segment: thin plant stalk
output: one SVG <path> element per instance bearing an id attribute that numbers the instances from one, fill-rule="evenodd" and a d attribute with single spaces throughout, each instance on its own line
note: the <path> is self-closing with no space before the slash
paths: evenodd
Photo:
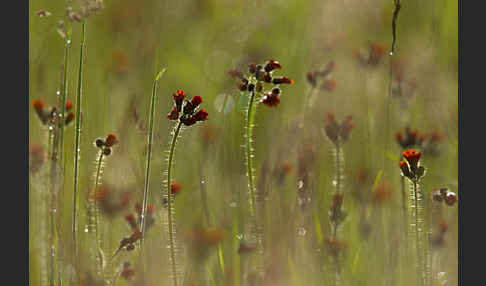
<path id="1" fill-rule="evenodd" d="M 151 159 L 153 139 L 153 127 L 155 112 L 155 108 L 158 82 L 162 75 L 165 73 L 166 69 L 164 68 L 157 74 L 155 78 L 153 83 L 152 96 L 150 105 L 149 126 L 147 137 L 147 152 L 146 165 L 144 186 L 144 190 L 142 210 L 141 221 L 140 225 L 141 233 L 144 234 L 145 229 L 145 225 L 146 207 L 148 202 L 149 190 L 149 179 L 150 173 Z M 140 242 L 140 248 L 142 249 L 143 244 L 143 240 L 146 235 L 142 235 Z"/>
<path id="2" fill-rule="evenodd" d="M 94 228 L 96 244 L 98 249 L 98 252 L 102 250 L 101 239 L 99 234 L 99 230 L 98 228 L 100 216 L 98 202 L 97 203 L 98 191 L 98 186 L 99 184 L 102 171 L 103 163 L 103 158 L 104 154 L 102 149 L 98 152 L 100 153 L 98 158 L 97 165 L 96 178 L 95 176 L 94 195 Z M 97 263 L 96 265 L 98 274 L 101 274 L 102 268 L 102 263 L 100 255 L 97 255 Z"/>
<path id="3" fill-rule="evenodd" d="M 84 58 L 84 52 L 86 37 L 86 18 L 82 24 L 82 37 L 80 47 L 80 55 L 78 75 L 78 82 L 76 100 L 75 125 L 75 144 L 74 167 L 74 178 L 73 201 L 73 210 L 72 229 L 73 249 L 73 253 L 74 265 L 77 265 L 78 256 L 77 247 L 77 198 L 78 194 L 77 194 L 79 178 L 79 165 L 80 147 L 81 125 L 81 115 L 82 93 L 82 86 Z"/>
<path id="4" fill-rule="evenodd" d="M 255 90 L 253 90 L 249 98 L 247 111 L 246 118 L 246 137 L 245 148 L 246 154 L 247 172 L 248 182 L 250 218 L 250 224 L 252 237 L 257 238 L 257 249 L 259 262 L 256 269 L 259 269 L 260 274 L 263 274 L 263 243 L 262 234 L 257 224 L 255 207 L 256 203 L 256 193 L 254 172 L 253 163 L 253 153 L 254 149 L 252 146 L 253 140 L 252 140 L 256 105 L 255 102 Z"/>
<path id="5" fill-rule="evenodd" d="M 172 275 L 173 277 L 173 286 L 177 286 L 177 270 L 175 256 L 175 245 L 173 213 L 173 205 L 172 207 L 173 200 L 173 196 L 171 193 L 171 170 L 173 159 L 174 152 L 176 143 L 183 123 L 179 121 L 173 133 L 173 137 L 171 142 L 168 160 L 167 183 L 167 191 L 168 213 L 168 221 L 169 243 Z"/>
<path id="6" fill-rule="evenodd" d="M 60 207 L 62 203 L 62 195 L 64 187 L 63 173 L 64 169 L 63 167 L 64 163 L 63 161 L 64 147 L 64 132 L 66 119 L 65 118 L 65 113 L 66 101 L 68 90 L 68 84 L 67 77 L 68 73 L 69 55 L 69 51 L 71 42 L 68 35 L 65 42 L 64 62 L 63 69 L 63 74 L 62 87 L 59 105 L 60 105 L 59 124 L 59 176 L 58 181 L 60 185 L 59 187 L 58 202 L 57 214 L 58 220 L 58 232 L 57 234 L 58 238 L 58 242 L 60 242 L 59 237 L 61 235 L 60 232 L 61 222 Z M 58 253 L 57 262 L 58 264 L 58 279 L 61 281 L 58 281 L 62 283 L 62 274 L 61 270 L 62 264 L 60 260 L 60 254 Z M 59 253 L 60 248 L 58 244 L 58 251 Z"/>
<path id="7" fill-rule="evenodd" d="M 253 152 L 252 143 L 253 125 L 255 109 L 254 98 L 255 100 L 255 91 L 252 91 L 248 103 L 246 118 L 246 140 L 245 149 L 246 153 L 247 173 L 248 181 L 249 201 L 249 205 L 250 215 L 252 222 L 255 218 L 255 191 L 253 167 Z"/>

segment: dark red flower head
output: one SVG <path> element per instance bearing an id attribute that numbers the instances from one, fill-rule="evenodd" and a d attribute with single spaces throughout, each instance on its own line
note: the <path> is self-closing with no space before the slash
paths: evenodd
<path id="1" fill-rule="evenodd" d="M 65 121 L 65 125 L 67 125 L 74 120 L 74 113 L 70 112 L 72 113 L 68 113 L 68 115 L 66 117 Z"/>
<path id="2" fill-rule="evenodd" d="M 191 104 L 195 107 L 199 106 L 202 102 L 202 97 L 200 96 L 194 96 L 191 101 Z"/>
<path id="3" fill-rule="evenodd" d="M 208 112 L 204 109 L 202 109 L 200 110 L 194 114 L 194 119 L 195 117 L 196 121 L 204 121 L 208 119 Z"/>
<path id="4" fill-rule="evenodd" d="M 407 161 L 410 166 L 411 171 L 414 172 L 417 170 L 419 159 L 420 161 L 421 154 L 420 152 L 416 152 L 414 149 L 408 149 L 404 151 L 403 150 L 402 155 Z"/>
<path id="5" fill-rule="evenodd" d="M 45 117 L 44 111 L 45 105 L 45 104 L 41 99 L 37 99 L 32 101 L 32 105 L 37 114 L 42 121 L 44 121 Z"/>
<path id="6" fill-rule="evenodd" d="M 272 107 L 272 106 L 276 106 L 280 103 L 280 99 L 279 98 L 276 94 L 270 92 L 263 96 L 262 99 L 259 101 L 266 105 Z"/>
<path id="7" fill-rule="evenodd" d="M 172 183 L 170 187 L 171 191 L 171 195 L 172 194 L 176 195 L 175 194 L 179 193 L 182 188 L 181 184 L 177 182 L 173 182 L 175 183 Z"/>
<path id="8" fill-rule="evenodd" d="M 281 69 L 281 67 L 280 63 L 272 59 L 265 65 L 265 67 L 264 68 L 266 72 L 270 72 L 276 69 Z"/>
<path id="9" fill-rule="evenodd" d="M 181 111 L 183 101 L 185 97 L 185 93 L 184 90 L 177 90 L 176 93 L 173 94 L 173 98 L 178 111 Z"/>
<path id="10" fill-rule="evenodd" d="M 67 100 L 65 106 L 65 110 L 68 111 L 73 108 L 73 103 L 69 100 Z"/>
<path id="11" fill-rule="evenodd" d="M 339 125 L 336 121 L 333 113 L 332 112 L 328 112 L 327 115 L 327 123 L 325 127 L 326 134 L 331 141 L 335 143 L 337 142 L 340 130 L 340 126 Z"/>
<path id="12" fill-rule="evenodd" d="M 281 77 L 279 77 L 273 78 L 272 82 L 274 83 L 272 84 L 293 84 L 294 82 L 293 80 L 285 76 Z"/>
<path id="13" fill-rule="evenodd" d="M 105 140 L 105 146 L 110 147 L 114 145 L 119 142 L 119 141 L 116 136 L 112 133 L 108 134 Z"/>
<path id="14" fill-rule="evenodd" d="M 450 192 L 450 191 L 446 193 L 445 197 L 445 201 L 447 205 L 451 206 L 455 204 L 458 200 L 457 196 L 454 192 Z"/>

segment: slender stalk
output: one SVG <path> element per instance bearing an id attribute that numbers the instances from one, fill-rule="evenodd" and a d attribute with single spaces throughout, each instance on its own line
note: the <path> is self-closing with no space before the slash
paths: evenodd
<path id="1" fill-rule="evenodd" d="M 153 127 L 155 112 L 155 108 L 158 82 L 162 75 L 165 73 L 166 69 L 164 67 L 156 76 L 153 83 L 152 97 L 150 105 L 149 126 L 147 137 L 147 154 L 145 175 L 143 200 L 142 213 L 140 227 L 141 233 L 143 234 L 140 243 L 140 247 L 142 250 L 143 243 L 145 227 L 146 205 L 147 207 L 149 192 L 149 179 L 150 173 L 151 159 L 153 139 Z"/>
<path id="2" fill-rule="evenodd" d="M 67 79 L 69 58 L 69 51 L 71 42 L 69 38 L 66 38 L 65 45 L 64 61 L 63 72 L 63 78 L 62 89 L 60 99 L 60 104 L 59 125 L 59 156 L 58 173 L 59 191 L 58 195 L 57 220 L 57 226 L 58 230 L 57 235 L 58 242 L 60 242 L 59 238 L 61 234 L 61 218 L 60 207 L 62 203 L 62 196 L 64 188 L 64 184 L 63 175 L 64 170 L 63 166 L 64 142 L 65 114 L 66 110 L 65 110 L 67 94 L 68 90 L 68 83 Z M 60 283 L 62 283 L 62 264 L 60 260 L 60 250 L 61 248 L 58 244 L 58 254 L 57 258 L 58 268 L 58 278 Z"/>
<path id="3" fill-rule="evenodd" d="M 254 109 L 254 105 L 255 91 L 252 91 L 251 95 L 249 99 L 246 117 L 246 142 L 245 146 L 247 166 L 248 187 L 249 195 L 249 203 L 250 213 L 252 224 L 255 217 L 255 190 L 253 168 L 253 159 L 252 136 L 253 131 Z"/>
<path id="4" fill-rule="evenodd" d="M 100 214 L 99 216 L 99 207 L 97 202 L 98 192 L 98 187 L 102 170 L 102 166 L 103 156 L 104 155 L 103 150 L 98 151 L 100 154 L 98 160 L 97 169 L 94 188 L 94 212 L 95 220 L 94 222 L 95 226 L 94 228 L 96 243 L 98 250 L 102 249 L 98 228 Z M 97 259 L 97 271 L 99 275 L 101 273 L 102 265 L 101 256 Z"/>
<path id="5" fill-rule="evenodd" d="M 336 144 L 336 172 L 337 176 L 336 181 L 336 193 L 338 194 L 340 193 L 341 179 L 341 172 L 340 159 L 341 161 L 340 154 L 340 148 L 341 148 L 338 141 Z"/>
<path id="6" fill-rule="evenodd" d="M 179 121 L 173 133 L 173 137 L 171 142 L 168 161 L 167 182 L 167 190 L 168 212 L 168 222 L 169 240 L 170 252 L 171 264 L 173 279 L 173 285 L 177 286 L 177 273 L 175 255 L 175 244 L 174 231 L 173 212 L 172 203 L 173 197 L 171 193 L 171 170 L 176 142 L 179 135 L 180 130 L 183 122 Z"/>
<path id="7" fill-rule="evenodd" d="M 413 181 L 414 206 L 414 210 L 415 228 L 415 239 L 417 255 L 417 266 L 416 264 L 417 270 L 417 285 L 422 285 L 421 270 L 420 263 L 421 259 L 420 246 L 419 248 L 420 243 L 419 228 L 418 205 L 418 199 L 417 194 L 418 196 L 417 187 L 417 183 Z"/>
<path id="8" fill-rule="evenodd" d="M 82 27 L 82 37 L 80 47 L 80 55 L 78 77 L 78 81 L 76 101 L 75 128 L 75 145 L 74 168 L 74 179 L 73 202 L 73 212 L 72 229 L 73 249 L 73 253 L 74 265 L 77 265 L 77 198 L 77 193 L 79 177 L 79 166 L 80 146 L 81 124 L 82 83 L 83 66 L 84 50 L 86 38 L 86 20 L 83 20 Z"/>
<path id="9" fill-rule="evenodd" d="M 59 156 L 59 165 L 61 171 L 62 169 L 63 162 L 64 138 L 65 116 L 65 108 L 68 89 L 68 84 L 67 80 L 68 68 L 69 50 L 71 42 L 70 39 L 66 39 L 65 44 L 65 48 L 63 76 L 63 82 L 60 100 L 60 112 L 59 121 L 60 125 L 59 138 L 60 145 Z M 61 189 L 62 191 L 62 186 Z"/>
<path id="10" fill-rule="evenodd" d="M 57 112 L 54 117 L 54 123 L 51 125 L 49 125 L 49 129 L 53 128 L 49 132 L 52 137 L 52 142 L 50 154 L 50 169 L 49 178 L 50 192 L 49 190 L 50 200 L 49 214 L 50 222 L 50 243 L 49 276 L 49 283 L 54 284 L 55 262 L 55 256 L 56 246 L 55 248 L 56 238 L 55 226 L 56 206 L 57 180 L 58 177 L 57 172 L 57 154 L 58 156 L 57 150 L 59 142 L 58 131 L 56 129 L 57 123 L 56 125 Z"/>

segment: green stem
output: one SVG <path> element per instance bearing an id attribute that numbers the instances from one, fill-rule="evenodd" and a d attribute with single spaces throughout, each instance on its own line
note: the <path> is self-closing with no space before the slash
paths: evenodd
<path id="1" fill-rule="evenodd" d="M 338 194 L 340 193 L 341 177 L 340 151 L 340 146 L 338 141 L 336 144 L 336 172 L 337 176 L 336 181 L 336 193 Z"/>
<path id="2" fill-rule="evenodd" d="M 171 193 L 171 170 L 173 158 L 175 147 L 180 130 L 182 126 L 182 122 L 180 121 L 175 129 L 171 143 L 170 148 L 168 163 L 167 180 L 167 190 L 168 212 L 168 223 L 170 251 L 171 263 L 173 279 L 173 285 L 177 286 L 177 274 L 176 269 L 175 250 L 175 246 L 173 214 L 172 203 L 173 197 Z"/>
<path id="3" fill-rule="evenodd" d="M 50 173 L 49 177 L 50 193 L 50 205 L 49 209 L 50 227 L 50 240 L 49 269 L 50 267 L 49 283 L 54 284 L 55 263 L 55 247 L 56 239 L 55 226 L 56 206 L 57 178 L 58 178 L 57 171 L 57 157 L 58 139 L 59 139 L 57 130 L 56 129 L 56 123 L 57 112 L 53 124 L 48 127 L 53 129 L 49 132 L 52 137 L 52 142 L 51 149 L 49 160 L 50 158 Z"/>
<path id="4" fill-rule="evenodd" d="M 61 110 L 59 119 L 60 127 L 59 137 L 60 145 L 59 158 L 59 162 L 60 170 L 62 170 L 63 160 L 64 138 L 65 116 L 65 108 L 68 89 L 67 79 L 68 67 L 69 52 L 70 44 L 71 43 L 70 39 L 66 39 L 65 46 L 65 50 L 63 76 L 63 83 L 62 87 L 63 87 L 61 94 L 60 101 L 60 110 Z"/>
<path id="5" fill-rule="evenodd" d="M 98 192 L 98 188 L 102 166 L 103 154 L 103 150 L 100 150 L 100 154 L 98 159 L 97 170 L 95 181 L 94 192 L 94 210 L 95 220 L 94 224 L 95 224 L 94 230 L 95 234 L 96 244 L 98 248 L 98 252 L 102 247 L 100 241 L 101 241 L 99 235 L 98 229 L 99 219 L 99 207 L 97 202 Z M 98 261 L 97 266 L 98 270 L 96 272 L 101 273 L 102 265 L 101 256 Z"/>
<path id="6" fill-rule="evenodd" d="M 252 222 L 255 218 L 255 191 L 253 169 L 253 158 L 252 137 L 254 114 L 254 105 L 255 91 L 252 91 L 251 95 L 248 102 L 248 106 L 246 118 L 246 145 L 245 143 L 246 151 L 247 170 L 249 197 L 249 201 L 250 215 Z"/>
<path id="7" fill-rule="evenodd" d="M 76 101 L 75 128 L 75 145 L 74 168 L 74 179 L 73 202 L 73 212 L 72 229 L 73 249 L 73 253 L 74 265 L 77 265 L 77 222 L 77 193 L 79 177 L 79 160 L 80 146 L 81 124 L 82 83 L 84 49 L 86 37 L 86 20 L 83 20 L 82 27 L 82 37 L 80 47 L 80 56 L 78 76 L 78 83 Z"/>
<path id="8" fill-rule="evenodd" d="M 422 260 L 421 258 L 420 237 L 419 230 L 419 226 L 418 207 L 419 209 L 418 197 L 417 182 L 413 182 L 414 201 L 414 205 L 415 227 L 415 233 L 417 257 L 416 268 L 417 266 L 417 285 L 423 285 L 422 270 L 420 265 Z"/>
<path id="9" fill-rule="evenodd" d="M 140 228 L 142 235 L 140 242 L 140 249 L 142 249 L 143 243 L 145 227 L 146 207 L 148 202 L 149 190 L 149 178 L 150 174 L 151 158 L 153 139 L 153 129 L 155 112 L 155 108 L 157 92 L 158 81 L 166 69 L 162 69 L 156 76 L 153 83 L 152 96 L 150 107 L 149 127 L 147 137 L 147 154 L 145 175 L 144 188 L 143 202 L 141 219 Z"/>

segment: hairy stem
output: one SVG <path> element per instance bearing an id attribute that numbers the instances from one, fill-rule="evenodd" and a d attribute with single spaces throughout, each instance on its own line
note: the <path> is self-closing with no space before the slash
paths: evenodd
<path id="1" fill-rule="evenodd" d="M 96 243 L 98 250 L 98 251 L 102 249 L 100 236 L 99 235 L 98 227 L 100 214 L 99 212 L 99 208 L 97 200 L 98 194 L 98 187 L 102 170 L 103 152 L 103 150 L 98 151 L 100 152 L 97 164 L 97 170 L 95 179 L 94 192 L 94 214 L 95 218 L 94 222 L 95 226 L 94 228 Z M 101 274 L 102 270 L 102 265 L 101 256 L 100 258 L 98 254 L 97 257 L 97 263 L 96 265 L 98 274 Z"/>
<path id="2" fill-rule="evenodd" d="M 167 182 L 167 191 L 168 213 L 168 223 L 169 241 L 171 264 L 173 280 L 173 285 L 177 286 L 177 272 L 175 256 L 175 245 L 174 228 L 173 207 L 172 205 L 173 201 L 173 197 L 171 193 L 171 170 L 176 142 L 179 135 L 180 130 L 183 122 L 179 121 L 173 133 L 173 137 L 171 142 L 168 161 Z"/>
<path id="3" fill-rule="evenodd" d="M 147 137 L 147 152 L 146 165 L 144 186 L 144 190 L 142 211 L 140 227 L 141 233 L 143 234 L 140 243 L 140 247 L 142 250 L 143 243 L 145 227 L 146 207 L 148 202 L 149 190 L 149 178 L 150 174 L 151 158 L 153 139 L 153 125 L 155 113 L 155 108 L 158 82 L 160 78 L 166 69 L 165 68 L 156 75 L 153 83 L 152 96 L 150 106 L 149 123 L 149 127 Z"/>
<path id="4" fill-rule="evenodd" d="M 253 168 L 253 158 L 252 137 L 253 131 L 254 109 L 254 105 L 255 91 L 252 91 L 251 95 L 249 99 L 246 117 L 246 142 L 245 146 L 247 166 L 248 187 L 249 195 L 249 206 L 252 223 L 255 217 L 255 190 Z"/>
<path id="5" fill-rule="evenodd" d="M 74 265 L 77 265 L 77 253 L 78 255 L 77 246 L 77 198 L 78 194 L 77 193 L 79 178 L 79 166 L 80 146 L 81 124 L 81 114 L 82 92 L 82 79 L 83 69 L 84 49 L 86 37 L 86 20 L 83 20 L 82 27 L 82 37 L 80 47 L 80 55 L 78 77 L 78 81 L 76 101 L 75 128 L 75 144 L 74 167 L 74 179 L 73 202 L 73 210 L 72 229 L 73 249 L 73 253 Z"/>

